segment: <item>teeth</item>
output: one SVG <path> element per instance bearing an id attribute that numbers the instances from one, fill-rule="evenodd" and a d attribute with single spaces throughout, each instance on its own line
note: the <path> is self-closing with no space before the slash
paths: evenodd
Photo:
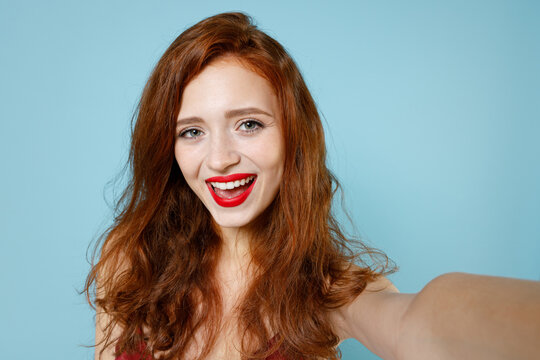
<path id="1" fill-rule="evenodd" d="M 248 183 L 253 180 L 256 176 L 249 176 L 249 177 L 239 180 L 228 182 L 211 182 L 210 184 L 215 188 L 217 188 L 223 190 L 228 190 L 233 189 L 237 187 L 242 186 Z"/>

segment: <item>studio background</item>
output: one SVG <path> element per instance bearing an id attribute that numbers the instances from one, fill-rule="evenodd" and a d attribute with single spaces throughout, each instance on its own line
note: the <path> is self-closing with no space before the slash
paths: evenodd
<path id="1" fill-rule="evenodd" d="M 324 117 L 330 166 L 343 184 L 346 205 L 359 232 L 368 243 L 385 251 L 401 269 L 390 277 L 402 292 L 417 292 L 432 278 L 446 272 L 459 271 L 540 280 L 540 2 L 528 1 L 342 1 L 264 1 L 0 1 L 0 143 L 2 175 L 0 179 L 0 342 L 5 359 L 93 359 L 93 350 L 83 346 L 93 344 L 93 314 L 80 292 L 89 268 L 85 255 L 90 242 L 109 224 L 111 212 L 104 199 L 106 184 L 120 171 L 128 153 L 130 121 L 145 82 L 160 55 L 183 30 L 206 17 L 225 11 L 240 10 L 252 15 L 261 28 L 282 43 L 296 60 Z M 341 347 L 344 359 L 378 359 L 355 341 L 346 341 Z"/>

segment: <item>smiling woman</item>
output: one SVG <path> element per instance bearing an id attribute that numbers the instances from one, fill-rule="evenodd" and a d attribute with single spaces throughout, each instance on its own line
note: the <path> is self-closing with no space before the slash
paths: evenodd
<path id="1" fill-rule="evenodd" d="M 130 162 L 132 177 L 119 202 L 119 215 L 105 237 L 100 256 L 87 278 L 86 289 L 89 299 L 97 308 L 96 359 L 339 359 L 338 343 L 347 338 L 356 338 L 384 359 L 463 359 L 528 358 L 536 354 L 535 337 L 540 331 L 540 288 L 539 283 L 452 273 L 433 279 L 419 294 L 401 294 L 384 276 L 394 270 L 385 254 L 345 237 L 331 210 L 332 198 L 339 184 L 327 168 L 323 128 L 315 104 L 294 62 L 280 44 L 256 28 L 244 13 L 227 13 L 210 17 L 189 28 L 174 41 L 157 64 L 143 92 L 132 136 Z"/>
<path id="2" fill-rule="evenodd" d="M 165 359 L 222 359 L 280 357 L 289 358 L 334 358 L 338 355 L 337 344 L 346 337 L 341 333 L 338 309 L 358 296 L 366 286 L 385 273 L 387 260 L 383 254 L 358 244 L 358 249 L 381 259 L 372 269 L 348 248 L 352 242 L 345 238 L 331 212 L 332 196 L 338 185 L 326 166 L 326 152 L 322 125 L 314 102 L 294 62 L 281 45 L 254 26 L 245 14 L 227 13 L 208 18 L 188 29 L 175 40 L 157 64 L 144 90 L 133 132 L 130 161 L 132 178 L 119 205 L 120 216 L 107 234 L 99 259 L 88 277 L 87 290 L 95 283 L 98 315 L 96 356 L 108 359 L 139 352 Z"/>

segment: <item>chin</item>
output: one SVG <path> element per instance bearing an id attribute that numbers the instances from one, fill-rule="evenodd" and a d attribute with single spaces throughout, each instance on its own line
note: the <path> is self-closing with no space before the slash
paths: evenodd
<path id="1" fill-rule="evenodd" d="M 219 227 L 226 228 L 238 228 L 243 227 L 247 225 L 252 221 L 252 217 L 239 214 L 233 215 L 224 215 L 220 214 L 215 217 L 215 214 L 211 214 L 214 221 Z"/>

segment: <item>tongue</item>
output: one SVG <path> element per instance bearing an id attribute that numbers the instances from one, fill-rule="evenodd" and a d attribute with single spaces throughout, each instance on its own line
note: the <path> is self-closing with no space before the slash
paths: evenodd
<path id="1" fill-rule="evenodd" d="M 223 190 L 218 188 L 214 188 L 215 193 L 221 198 L 230 199 L 238 196 L 247 190 L 251 183 L 249 183 L 230 190 Z"/>

